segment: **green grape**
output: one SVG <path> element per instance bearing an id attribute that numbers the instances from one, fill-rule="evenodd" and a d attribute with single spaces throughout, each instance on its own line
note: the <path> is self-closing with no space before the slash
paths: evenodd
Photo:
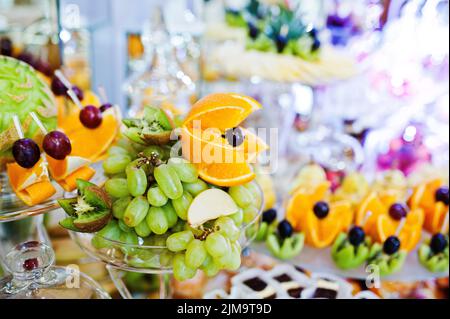
<path id="1" fill-rule="evenodd" d="M 160 188 L 167 197 L 171 199 L 175 199 L 180 198 L 183 194 L 183 187 L 179 178 L 174 169 L 166 164 L 162 164 L 154 169 L 154 176 Z"/>
<path id="2" fill-rule="evenodd" d="M 144 174 L 148 175 L 152 174 L 152 167 L 150 164 L 144 163 L 142 159 L 140 158 L 137 159 L 128 164 L 125 170 L 126 174 L 128 174 L 134 169 L 141 169 L 146 173 Z"/>
<path id="3" fill-rule="evenodd" d="M 224 255 L 219 257 L 214 258 L 214 261 L 219 268 L 231 271 L 235 271 L 240 268 L 241 262 L 241 255 L 240 246 L 235 243 L 230 245 L 231 246 L 231 250 Z"/>
<path id="4" fill-rule="evenodd" d="M 197 239 L 193 239 L 187 246 L 185 254 L 185 263 L 190 267 L 196 269 L 200 267 L 206 259 L 207 255 L 206 249 L 205 249 L 203 241 Z"/>
<path id="5" fill-rule="evenodd" d="M 204 191 L 208 189 L 208 185 L 203 181 L 199 179 L 198 178 L 195 182 L 191 183 L 183 183 L 183 187 L 185 191 L 189 192 L 193 197 L 195 197 Z"/>
<path id="6" fill-rule="evenodd" d="M 131 245 L 136 246 L 139 244 L 139 239 L 137 235 L 134 231 L 130 232 L 122 232 L 120 239 L 121 242 Z M 132 247 L 122 246 L 120 248 L 124 254 L 128 255 L 132 255 L 136 252 L 136 247 Z"/>
<path id="7" fill-rule="evenodd" d="M 194 237 L 191 231 L 187 230 L 170 235 L 167 239 L 166 244 L 168 249 L 173 252 L 177 252 L 184 251 L 187 247 L 188 243 L 192 241 Z"/>
<path id="8" fill-rule="evenodd" d="M 187 216 L 189 208 L 193 200 L 193 197 L 188 192 L 184 192 L 182 196 L 180 198 L 172 200 L 172 204 L 179 218 L 183 220 L 187 220 Z"/>
<path id="9" fill-rule="evenodd" d="M 252 205 L 250 205 L 243 209 L 244 217 L 244 223 L 248 224 L 252 222 L 258 214 L 259 213 L 259 209 Z"/>
<path id="10" fill-rule="evenodd" d="M 119 241 L 122 233 L 117 221 L 113 220 L 111 220 L 107 225 L 96 234 L 95 235 L 92 240 L 92 245 L 96 248 L 98 249 L 107 248 L 112 245 L 105 239 L 107 239 L 115 241 Z"/>
<path id="11" fill-rule="evenodd" d="M 159 235 L 151 234 L 150 236 L 144 239 L 144 245 L 148 246 L 161 247 L 166 247 L 166 243 L 168 236 L 169 238 L 168 234 Z"/>
<path id="12" fill-rule="evenodd" d="M 169 228 L 167 219 L 165 215 L 165 213 L 163 209 L 159 207 L 151 207 L 147 215 L 146 220 L 147 223 L 151 231 L 156 234 L 159 235 L 165 234 Z"/>
<path id="13" fill-rule="evenodd" d="M 125 149 L 119 146 L 113 146 L 109 148 L 107 153 L 110 157 L 116 155 L 125 155 L 129 156 L 129 152 Z"/>
<path id="14" fill-rule="evenodd" d="M 212 233 L 206 238 L 205 245 L 206 248 L 208 253 L 215 258 L 222 256 L 226 254 L 230 251 L 230 247 L 229 240 L 228 240 L 220 234 L 218 233 Z"/>
<path id="15" fill-rule="evenodd" d="M 112 208 L 113 216 L 118 219 L 122 219 L 124 215 L 126 210 L 132 199 L 132 197 L 131 196 L 127 196 L 117 200 L 113 203 Z"/>
<path id="16" fill-rule="evenodd" d="M 261 207 L 262 203 L 261 191 L 258 185 L 255 181 L 253 181 L 244 185 L 248 190 L 249 190 L 253 197 L 253 203 L 255 207 Z"/>
<path id="17" fill-rule="evenodd" d="M 113 197 L 118 198 L 120 198 L 125 197 L 129 195 L 127 180 L 123 178 L 114 178 L 107 180 L 105 184 L 105 189 L 107 193 Z"/>
<path id="18" fill-rule="evenodd" d="M 160 261 L 160 265 L 163 267 L 168 267 L 172 265 L 174 256 L 174 253 L 171 252 L 166 250 L 164 250 L 160 253 L 159 257 Z"/>
<path id="19" fill-rule="evenodd" d="M 135 227 L 145 219 L 148 213 L 150 207 L 148 202 L 146 198 L 142 196 L 138 196 L 131 201 L 126 210 L 124 214 L 123 219 L 126 225 L 130 227 Z"/>
<path id="20" fill-rule="evenodd" d="M 148 237 L 151 233 L 151 231 L 145 219 L 144 221 L 143 221 L 137 225 L 134 229 L 138 236 L 142 237 L 143 238 Z"/>
<path id="21" fill-rule="evenodd" d="M 147 182 L 148 184 L 147 176 L 143 169 L 141 168 L 132 167 L 128 169 L 127 170 L 127 179 L 128 189 L 131 195 L 135 197 L 139 196 L 144 195 L 147 189 Z"/>
<path id="22" fill-rule="evenodd" d="M 124 172 L 123 172 L 116 174 L 108 176 L 112 179 L 115 178 L 121 178 L 126 179 L 126 173 Z"/>
<path id="23" fill-rule="evenodd" d="M 229 188 L 229 194 L 233 199 L 239 207 L 244 208 L 252 204 L 253 200 L 254 200 L 252 194 L 246 187 L 242 186 L 234 186 Z"/>
<path id="24" fill-rule="evenodd" d="M 165 161 L 169 156 L 168 152 L 163 148 L 159 146 L 152 145 L 145 148 L 143 151 L 144 156 L 148 157 L 152 157 L 154 155 L 158 156 L 159 159 L 163 161 Z"/>
<path id="25" fill-rule="evenodd" d="M 185 223 L 184 228 L 185 230 L 189 230 L 193 233 L 194 237 L 200 237 L 204 234 L 204 230 L 198 229 L 200 228 L 195 228 L 191 227 L 188 223 Z"/>
<path id="26" fill-rule="evenodd" d="M 216 220 L 214 226 L 218 229 L 217 232 L 228 238 L 233 242 L 238 240 L 240 235 L 240 231 L 238 227 L 235 224 L 233 220 L 229 217 L 221 217 Z"/>
<path id="27" fill-rule="evenodd" d="M 163 209 L 168 223 L 168 227 L 171 228 L 175 226 L 177 224 L 178 220 L 178 215 L 177 215 L 175 210 L 170 202 L 161 208 Z"/>
<path id="28" fill-rule="evenodd" d="M 180 219 L 178 219 L 176 224 L 171 228 L 171 231 L 175 233 L 178 232 L 180 232 L 187 229 L 184 227 L 188 224 L 184 221 Z"/>
<path id="29" fill-rule="evenodd" d="M 168 160 L 168 165 L 172 167 L 175 171 L 181 181 L 187 183 L 193 183 L 197 181 L 198 179 L 198 172 L 195 166 L 188 161 L 182 158 L 172 158 Z"/>
<path id="30" fill-rule="evenodd" d="M 123 232 L 132 232 L 133 230 L 134 229 L 130 227 L 125 224 L 123 220 L 119 220 L 118 223 L 118 224 L 120 228 Z"/>
<path id="31" fill-rule="evenodd" d="M 168 199 L 165 195 L 157 185 L 154 185 L 148 190 L 147 197 L 149 203 L 153 206 L 157 207 L 161 207 L 167 204 L 168 200 Z"/>
<path id="32" fill-rule="evenodd" d="M 183 253 L 179 253 L 174 256 L 173 261 L 173 271 L 175 279 L 179 281 L 184 281 L 190 279 L 192 279 L 196 274 L 197 270 L 190 267 L 186 265 L 185 261 L 185 257 Z"/>
<path id="33" fill-rule="evenodd" d="M 129 163 L 132 161 L 131 157 L 127 155 L 113 155 L 115 156 L 108 157 L 103 163 L 103 168 L 105 173 L 108 174 L 118 174 L 124 171 Z"/>
<path id="34" fill-rule="evenodd" d="M 238 210 L 239 211 L 234 214 L 229 216 L 234 221 L 236 226 L 238 226 L 238 227 L 242 225 L 244 218 L 244 214 L 243 209 L 239 208 Z"/>
<path id="35" fill-rule="evenodd" d="M 200 268 L 208 277 L 212 277 L 217 275 L 220 270 L 220 269 L 216 264 L 214 261 L 213 257 L 210 255 L 208 253 L 203 263 Z"/>

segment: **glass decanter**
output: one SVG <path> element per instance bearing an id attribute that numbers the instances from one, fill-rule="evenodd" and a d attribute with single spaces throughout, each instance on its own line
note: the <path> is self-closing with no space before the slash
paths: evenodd
<path id="1" fill-rule="evenodd" d="M 138 116 L 143 109 L 144 106 L 149 105 L 159 106 L 176 115 L 184 113 L 189 109 L 192 96 L 195 92 L 195 85 L 189 76 L 184 73 L 178 63 L 174 47 L 173 46 L 162 14 L 162 10 L 159 6 L 154 13 L 150 25 L 149 23 L 143 33 L 143 41 L 145 48 L 146 54 L 149 58 L 149 65 L 144 72 L 132 75 L 125 85 L 125 90 L 129 100 L 129 116 Z"/>
<path id="2" fill-rule="evenodd" d="M 77 265 L 71 265 L 64 267 L 53 266 L 55 258 L 53 250 L 47 245 L 34 241 L 30 241 L 16 246 L 6 257 L 5 264 L 7 271 L 12 274 L 0 280 L 0 299 L 110 299 L 110 297 L 99 285 L 86 275 L 80 272 Z"/>

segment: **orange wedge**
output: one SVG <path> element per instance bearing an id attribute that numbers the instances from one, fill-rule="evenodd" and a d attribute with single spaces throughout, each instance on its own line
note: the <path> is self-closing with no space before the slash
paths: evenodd
<path id="1" fill-rule="evenodd" d="M 343 220 L 339 218 L 337 214 L 330 209 L 330 214 L 325 218 L 321 220 L 316 217 L 312 210 L 306 215 L 305 220 L 305 225 L 302 227 L 304 230 L 306 242 L 307 244 L 317 248 L 324 248 L 329 246 L 333 243 L 337 236 L 342 230 L 343 226 Z"/>
<path id="2" fill-rule="evenodd" d="M 49 180 L 43 159 L 41 159 L 33 168 L 29 169 L 23 168 L 16 163 L 7 164 L 7 172 L 11 186 L 16 194 L 23 202 L 29 206 L 33 206 L 41 203 L 53 196 L 57 192 Z"/>
<path id="3" fill-rule="evenodd" d="M 434 234 L 435 233 L 440 232 L 448 212 L 448 206 L 441 202 L 437 202 L 435 205 L 434 210 L 430 212 L 426 212 L 425 219 L 425 229 Z M 444 232 L 448 232 L 448 227 Z"/>
<path id="4" fill-rule="evenodd" d="M 403 250 L 410 251 L 414 249 L 421 240 L 422 232 L 422 227 L 418 224 L 414 225 L 407 222 L 404 226 L 400 232 L 398 236 L 401 242 L 401 247 Z M 382 244 L 388 237 L 395 235 L 399 223 L 398 221 L 394 221 L 386 215 L 378 217 L 377 224 L 377 235 L 376 240 Z"/>
<path id="5" fill-rule="evenodd" d="M 304 224 L 303 217 L 312 209 L 313 205 L 310 197 L 307 193 L 302 190 L 304 189 L 298 189 L 296 193 L 292 196 L 287 205 L 286 213 L 286 217 L 296 231 L 301 231 L 301 225 Z"/>
<path id="6" fill-rule="evenodd" d="M 355 223 L 360 226 L 364 223 L 363 227 L 366 233 L 373 236 L 377 221 L 379 216 L 387 213 L 387 209 L 378 197 L 376 192 L 371 192 L 362 202 L 359 207 L 356 214 L 356 219 Z M 367 220 L 365 219 L 368 215 Z M 369 211 L 370 215 L 368 217 Z"/>
<path id="7" fill-rule="evenodd" d="M 199 165 L 199 175 L 202 179 L 211 184 L 223 187 L 228 187 L 245 184 L 253 180 L 256 176 L 251 166 L 251 165 L 244 163 L 240 164 L 230 163 L 232 164 L 225 163 L 221 164 Z"/>
<path id="8" fill-rule="evenodd" d="M 247 96 L 233 93 L 217 93 L 206 96 L 194 104 L 183 125 L 190 126 L 193 121 L 200 121 L 202 129 L 211 128 L 216 128 L 223 132 L 227 129 L 236 127 L 240 124 L 253 112 L 261 108 L 261 105 L 255 100 Z"/>

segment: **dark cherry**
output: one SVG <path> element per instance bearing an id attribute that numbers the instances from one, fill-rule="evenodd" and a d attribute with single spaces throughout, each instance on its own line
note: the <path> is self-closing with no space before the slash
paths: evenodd
<path id="1" fill-rule="evenodd" d="M 60 79 L 55 76 L 56 77 L 53 77 L 51 85 L 52 92 L 57 96 L 62 96 L 66 95 L 68 89 Z"/>
<path id="2" fill-rule="evenodd" d="M 348 238 L 349 238 L 349 242 L 355 247 L 360 245 L 361 244 L 365 241 L 365 233 L 363 229 L 361 227 L 355 226 L 350 230 Z"/>
<path id="3" fill-rule="evenodd" d="M 39 267 L 39 262 L 37 258 L 33 258 L 25 260 L 23 264 L 23 268 L 28 271 L 31 271 Z"/>
<path id="4" fill-rule="evenodd" d="M 43 148 L 46 153 L 53 158 L 57 160 L 62 160 L 66 158 L 70 154 L 72 150 L 71 143 L 68 137 L 63 133 L 59 131 L 52 131 L 46 135 L 43 141 Z"/>
<path id="5" fill-rule="evenodd" d="M 270 224 L 276 219 L 277 215 L 277 211 L 274 209 L 270 209 L 266 211 L 263 214 L 262 220 L 268 224 Z"/>
<path id="6" fill-rule="evenodd" d="M 82 124 L 86 127 L 90 129 L 94 129 L 100 126 L 102 122 L 102 113 L 99 108 L 91 105 L 90 106 L 86 106 L 81 110 L 80 115 L 79 117 Z"/>
<path id="7" fill-rule="evenodd" d="M 81 101 L 84 99 L 84 94 L 82 90 L 78 87 L 76 86 L 72 86 L 72 90 L 75 94 L 80 102 Z"/>
<path id="8" fill-rule="evenodd" d="M 449 196 L 450 196 L 448 187 L 442 187 L 438 189 L 435 194 L 435 198 L 436 202 L 441 202 L 445 204 L 447 206 L 449 206 Z"/>
<path id="9" fill-rule="evenodd" d="M 41 59 L 37 61 L 35 66 L 36 70 L 37 70 L 42 73 L 48 77 L 51 77 L 53 73 L 53 71 L 51 65 L 47 62 Z"/>
<path id="10" fill-rule="evenodd" d="M 390 236 L 392 237 L 388 237 L 384 243 L 383 248 L 384 253 L 388 255 L 392 255 L 396 253 L 400 250 L 401 243 L 398 237 L 394 236 Z"/>
<path id="11" fill-rule="evenodd" d="M 314 206 L 313 211 L 317 218 L 322 219 L 326 218 L 328 216 L 330 209 L 329 210 L 329 205 L 325 202 L 317 202 Z"/>
<path id="12" fill-rule="evenodd" d="M 39 161 L 40 157 L 40 151 L 39 147 L 33 140 L 28 138 L 23 138 L 25 139 L 20 139 L 16 141 L 13 145 L 12 150 L 13 156 L 18 165 L 22 167 L 27 169 L 31 168 Z"/>
<path id="13" fill-rule="evenodd" d="M 2 37 L 0 40 L 0 55 L 11 56 L 12 56 L 13 52 L 13 44 L 10 38 L 6 37 Z"/>
<path id="14" fill-rule="evenodd" d="M 281 238 L 284 239 L 292 236 L 293 232 L 293 228 L 291 224 L 286 220 L 284 220 L 280 222 L 277 228 L 278 230 L 278 232 Z"/>
<path id="15" fill-rule="evenodd" d="M 225 138 L 227 139 L 228 143 L 234 147 L 238 147 L 239 146 L 244 142 L 245 138 L 245 136 L 241 128 L 237 127 L 238 128 L 228 129 L 225 133 Z"/>
<path id="16" fill-rule="evenodd" d="M 433 236 L 430 243 L 430 247 L 434 254 L 438 254 L 444 251 L 448 245 L 448 240 L 447 242 L 446 236 L 441 233 L 438 233 L 434 235 Z"/>
<path id="17" fill-rule="evenodd" d="M 390 206 L 389 213 L 390 217 L 398 221 L 406 217 L 408 213 L 407 209 L 404 205 L 399 203 L 396 203 Z"/>
<path id="18" fill-rule="evenodd" d="M 100 109 L 102 113 L 109 109 L 113 107 L 114 106 L 110 103 L 106 103 L 102 105 L 101 104 Z"/>

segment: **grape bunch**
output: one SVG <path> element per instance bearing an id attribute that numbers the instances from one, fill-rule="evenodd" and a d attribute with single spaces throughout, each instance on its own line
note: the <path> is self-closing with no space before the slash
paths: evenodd
<path id="1" fill-rule="evenodd" d="M 170 146 L 143 145 L 124 138 L 108 150 L 108 157 L 102 165 L 108 178 L 103 188 L 112 199 L 112 214 L 114 218 L 93 238 L 93 245 L 97 248 L 104 248 L 109 245 L 101 238 L 105 238 L 138 246 L 132 249 L 121 248 L 128 258 L 128 263 L 137 267 L 145 267 L 172 266 L 175 278 L 182 281 L 192 278 L 200 268 L 209 276 L 213 276 L 222 269 L 235 270 L 241 266 L 241 247 L 239 241 L 241 234 L 241 225 L 253 222 L 258 215 L 262 203 L 261 192 L 256 182 L 224 189 L 238 206 L 238 212 L 211 220 L 198 227 L 192 227 L 188 221 L 188 212 L 192 202 L 201 193 L 216 186 L 208 184 L 200 178 L 195 166 L 182 158 L 170 156 Z M 153 254 L 143 248 L 139 249 L 139 245 L 163 247 L 158 253 Z"/>

